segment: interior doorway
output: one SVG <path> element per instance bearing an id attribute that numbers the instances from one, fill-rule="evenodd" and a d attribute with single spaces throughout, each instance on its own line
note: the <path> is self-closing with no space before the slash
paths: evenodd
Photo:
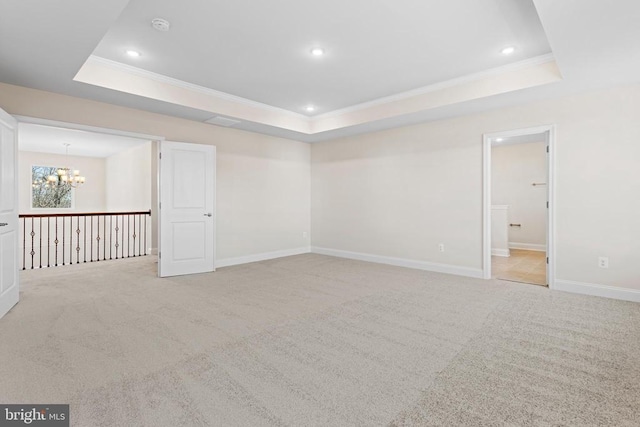
<path id="1" fill-rule="evenodd" d="M 154 170 L 158 168 L 154 163 L 155 140 L 146 136 L 63 123 L 20 117 L 19 121 L 17 174 L 19 198 L 19 270 L 28 270 L 139 257 L 153 253 L 157 245 L 152 220 L 155 187 Z"/>
<path id="2" fill-rule="evenodd" d="M 553 140 L 553 126 L 546 126 L 484 135 L 484 250 L 483 257 L 484 277 L 553 287 L 553 164 L 552 160 Z"/>

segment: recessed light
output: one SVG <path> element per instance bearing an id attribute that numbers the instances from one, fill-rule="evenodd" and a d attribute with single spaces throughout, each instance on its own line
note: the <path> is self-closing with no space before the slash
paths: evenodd
<path id="1" fill-rule="evenodd" d="M 316 48 L 311 49 L 311 54 L 315 56 L 320 56 L 324 55 L 325 52 L 323 48 L 318 47 L 314 47 Z"/>
<path id="2" fill-rule="evenodd" d="M 501 50 L 501 53 L 504 55 L 510 55 L 514 53 L 516 49 L 515 48 L 514 46 L 507 46 Z"/>
<path id="3" fill-rule="evenodd" d="M 495 142 L 496 141 L 497 142 L 501 142 L 505 139 L 501 138 L 496 138 Z"/>
<path id="4" fill-rule="evenodd" d="M 315 111 L 315 107 L 311 105 L 308 106 L 304 108 L 307 112 L 311 112 Z"/>
<path id="5" fill-rule="evenodd" d="M 127 50 L 126 53 L 128 56 L 133 57 L 140 57 L 141 55 L 141 53 L 137 51 L 133 50 Z"/>

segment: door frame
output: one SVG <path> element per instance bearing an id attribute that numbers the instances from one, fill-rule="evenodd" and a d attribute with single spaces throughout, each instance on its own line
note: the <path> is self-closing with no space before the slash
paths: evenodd
<path id="1" fill-rule="evenodd" d="M 108 128 L 105 128 L 62 121 L 45 119 L 19 115 L 12 115 L 20 123 L 24 123 L 41 125 L 61 128 L 86 131 L 91 132 L 107 134 L 117 136 L 127 137 L 153 141 L 162 141 L 166 137 L 140 133 Z"/>
<path id="2" fill-rule="evenodd" d="M 29 116 L 15 115 L 11 115 L 18 121 L 18 127 L 22 123 L 41 125 L 61 128 L 106 134 L 110 135 L 126 137 L 152 141 L 157 148 L 158 144 L 166 139 L 164 136 L 154 135 L 109 128 L 100 127 L 69 122 L 39 118 Z M 157 220 L 159 227 L 159 163 L 156 168 L 155 180 L 156 188 L 155 194 L 152 193 L 152 202 L 154 197 L 156 198 L 155 211 L 152 215 L 152 222 L 154 215 Z M 157 156 L 158 149 L 152 148 L 152 155 Z M 151 229 L 154 229 L 153 224 L 151 224 Z M 158 246 L 160 245 L 158 236 Z M 150 179 L 154 180 L 153 175 Z M 16 170 L 17 175 L 20 172 Z M 159 250 L 159 247 L 154 250 Z"/>
<path id="3" fill-rule="evenodd" d="M 491 165 L 492 141 L 497 138 L 504 138 L 546 133 L 548 150 L 547 161 L 547 197 L 549 205 L 547 212 L 547 255 L 548 259 L 547 272 L 547 282 L 550 289 L 555 289 L 555 242 L 556 238 L 555 231 L 555 192 L 555 144 L 556 135 L 555 124 L 535 127 L 517 129 L 483 134 L 483 279 L 491 279 Z"/>

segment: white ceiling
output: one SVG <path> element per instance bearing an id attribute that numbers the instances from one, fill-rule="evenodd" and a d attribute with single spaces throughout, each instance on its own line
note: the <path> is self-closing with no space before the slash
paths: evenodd
<path id="1" fill-rule="evenodd" d="M 132 0 L 96 48 L 94 55 L 265 104 L 305 114 L 304 107 L 313 103 L 317 108 L 313 115 L 324 113 L 549 53 L 550 48 L 531 0 L 395 0 L 326 0 L 319 2 L 292 0 L 264 1 L 246 0 L 198 2 L 195 8 L 173 0 Z M 151 19 L 161 17 L 171 21 L 171 30 L 163 33 L 151 28 Z M 519 47 L 512 56 L 506 57 L 499 52 L 509 44 Z M 316 46 L 326 48 L 324 57 L 314 57 L 309 51 Z M 142 57 L 131 58 L 124 53 L 128 48 L 142 52 Z"/>
<path id="2" fill-rule="evenodd" d="M 237 128 L 312 142 L 520 104 L 613 85 L 640 81 L 640 2 L 636 0 L 454 0 L 445 2 L 433 0 L 361 0 L 312 2 L 289 0 L 262 2 L 244 0 L 195 2 L 189 5 L 169 0 L 67 0 L 63 2 L 31 2 L 8 0 L 0 3 L 0 81 L 201 121 L 220 115 L 241 120 Z M 150 21 L 159 16 L 173 23 L 170 31 L 162 34 L 151 28 Z M 323 58 L 312 57 L 308 51 L 318 44 L 327 50 Z M 499 52 L 505 45 L 516 45 L 516 54 L 505 58 Z M 135 60 L 122 55 L 127 48 L 139 49 L 143 55 Z M 318 106 L 312 118 L 302 108 L 310 103 Z"/>
<path id="3" fill-rule="evenodd" d="M 26 123 L 20 123 L 19 134 L 19 151 L 40 152 L 58 154 L 65 154 L 66 144 L 70 144 L 67 151 L 70 156 L 80 156 L 105 158 L 120 152 L 150 142 L 141 139 L 117 136 L 93 132 Z"/>

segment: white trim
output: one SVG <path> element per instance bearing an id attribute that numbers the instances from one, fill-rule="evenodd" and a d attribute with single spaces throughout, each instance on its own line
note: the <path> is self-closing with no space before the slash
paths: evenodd
<path id="1" fill-rule="evenodd" d="M 94 55 L 90 55 L 86 62 L 93 62 L 123 72 L 158 82 L 170 85 L 205 95 L 235 102 L 252 107 L 272 111 L 277 113 L 284 114 L 309 122 L 311 117 L 296 112 L 255 101 L 245 98 L 191 83 L 142 69 Z"/>
<path id="2" fill-rule="evenodd" d="M 60 121 L 17 115 L 14 117 L 21 123 L 26 123 L 69 129 L 120 136 L 145 140 L 150 140 L 161 141 L 165 139 L 164 137 L 153 135 L 131 132 L 115 129 L 92 126 Z"/>
<path id="3" fill-rule="evenodd" d="M 304 121 L 309 124 L 315 121 L 330 118 L 380 105 L 403 100 L 428 93 L 476 81 L 481 79 L 528 68 L 555 61 L 554 55 L 550 53 L 517 62 L 448 80 L 407 91 L 338 109 L 314 116 L 309 116 L 293 111 L 263 103 L 173 78 L 136 67 L 94 55 L 89 56 L 87 61 L 129 74 L 188 90 L 205 95 L 239 103 L 248 106 L 287 115 Z"/>
<path id="4" fill-rule="evenodd" d="M 542 244 L 534 244 L 515 242 L 509 242 L 508 245 L 510 249 L 514 249 L 527 250 L 533 251 L 546 252 L 546 245 Z"/>
<path id="5" fill-rule="evenodd" d="M 483 279 L 491 279 L 491 170 L 491 153 L 492 141 L 499 137 L 505 138 L 542 133 L 549 133 L 547 142 L 549 149 L 547 163 L 548 183 L 547 187 L 549 206 L 547 214 L 547 255 L 548 259 L 547 272 L 547 282 L 550 289 L 555 289 L 555 204 L 555 125 L 545 125 L 535 127 L 483 134 L 483 235 Z"/>
<path id="6" fill-rule="evenodd" d="M 369 254 L 346 251 L 328 248 L 315 247 L 311 247 L 312 253 L 371 262 L 391 265 L 428 271 L 477 278 L 482 278 L 482 270 L 478 269 L 447 264 L 443 264 L 399 258 Z"/>
<path id="7" fill-rule="evenodd" d="M 489 77 L 494 76 L 508 72 L 516 71 L 554 61 L 555 57 L 551 53 L 536 57 L 479 72 L 448 80 L 429 85 L 366 102 L 327 112 L 319 115 L 311 116 L 313 120 L 320 120 L 334 117 L 368 108 L 402 100 L 432 92 L 468 83 Z"/>
<path id="8" fill-rule="evenodd" d="M 277 251 L 261 253 L 238 257 L 222 259 L 216 261 L 216 268 L 226 267 L 231 266 L 280 258 L 290 256 L 310 253 L 311 249 L 308 247 L 297 248 Z"/>
<path id="9" fill-rule="evenodd" d="M 504 249 L 492 248 L 491 251 L 491 255 L 494 256 L 506 257 L 510 257 L 510 250 L 508 249 Z"/>
<path id="10" fill-rule="evenodd" d="M 602 297 L 635 302 L 640 302 L 640 290 L 634 289 L 617 287 L 605 285 L 563 280 L 559 279 L 555 281 L 555 290 Z"/>

